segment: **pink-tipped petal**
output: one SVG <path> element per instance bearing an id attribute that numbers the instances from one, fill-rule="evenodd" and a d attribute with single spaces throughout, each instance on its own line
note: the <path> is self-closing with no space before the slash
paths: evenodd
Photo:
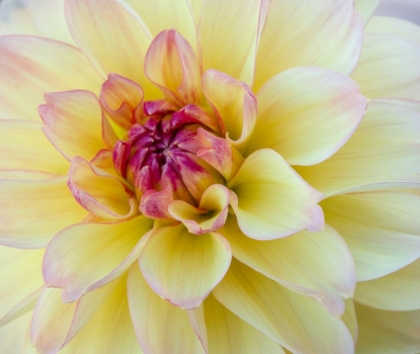
<path id="1" fill-rule="evenodd" d="M 142 214 L 150 218 L 166 218 L 170 217 L 168 210 L 168 205 L 174 200 L 171 188 L 168 186 L 161 191 L 151 190 L 147 191 L 141 198 L 139 209 Z"/>
<path id="2" fill-rule="evenodd" d="M 175 305 L 185 309 L 192 309 L 198 307 L 211 291 L 223 277 L 228 269 L 231 259 L 231 252 L 229 244 L 224 237 L 216 233 L 197 235 L 189 234 L 183 224 L 161 228 L 148 236 L 139 260 L 140 268 L 145 278 L 153 290 L 160 296 Z"/>

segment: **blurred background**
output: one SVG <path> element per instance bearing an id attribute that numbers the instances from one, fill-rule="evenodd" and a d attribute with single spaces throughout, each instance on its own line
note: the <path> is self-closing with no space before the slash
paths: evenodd
<path id="1" fill-rule="evenodd" d="M 375 13 L 377 15 L 384 16 L 397 17 L 411 21 L 420 25 L 420 0 L 382 0 L 380 5 Z"/>

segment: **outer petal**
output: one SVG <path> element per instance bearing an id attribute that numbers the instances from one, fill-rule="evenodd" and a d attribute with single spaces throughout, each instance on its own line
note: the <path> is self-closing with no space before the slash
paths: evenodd
<path id="1" fill-rule="evenodd" d="M 420 26 L 417 25 L 411 22 L 396 18 L 391 17 L 387 17 L 375 16 L 370 21 L 365 30 L 366 33 L 378 33 L 394 35 L 405 39 L 411 41 L 420 47 Z"/>
<path id="2" fill-rule="evenodd" d="M 324 225 L 322 210 L 316 203 L 323 197 L 298 176 L 277 153 L 269 149 L 263 149 L 250 154 L 228 186 L 236 195 L 232 197 L 232 206 L 238 219 L 239 228 L 249 237 L 261 240 L 268 240 L 287 236 L 304 229 L 312 231 L 320 231 Z"/>
<path id="3" fill-rule="evenodd" d="M 0 34 L 25 34 L 49 38 L 58 40 L 72 44 L 73 41 L 67 27 L 64 14 L 64 0 L 2 0 L 0 6 Z"/>
<path id="4" fill-rule="evenodd" d="M 328 226 L 325 230 L 317 233 L 311 233 L 304 231 L 282 239 L 263 242 L 251 239 L 242 234 L 232 216 L 220 232 L 225 236 L 232 248 L 233 256 L 245 264 L 293 291 L 316 299 L 321 303 L 334 315 L 338 317 L 342 315 L 345 308 L 343 298 L 351 297 L 354 291 L 356 281 L 354 265 L 350 251 L 338 233 Z"/>
<path id="5" fill-rule="evenodd" d="M 22 121 L 0 120 L 0 130 L 2 133 L 2 138 L 0 141 L 0 170 L 20 169 L 40 171 L 58 175 L 62 175 L 66 174 L 69 168 L 69 164 L 47 139 L 42 131 L 42 125 L 34 122 Z"/>
<path id="6" fill-rule="evenodd" d="M 298 66 L 319 66 L 328 68 L 347 75 L 353 71 L 357 63 L 362 44 L 363 32 L 363 22 L 360 16 L 353 11 L 353 0 L 330 0 L 321 2 L 316 0 L 299 0 L 295 1 L 283 0 L 276 0 L 271 2 L 268 19 L 261 37 L 256 64 L 256 81 L 253 87 L 257 90 L 269 79 L 281 71 Z"/>
<path id="7" fill-rule="evenodd" d="M 131 316 L 137 337 L 145 353 L 164 354 L 169 353 L 174 354 L 195 353 L 199 354 L 204 352 L 203 348 L 198 338 L 195 334 L 188 320 L 187 312 L 179 308 L 160 298 L 152 290 L 142 275 L 137 265 L 133 265 L 129 271 L 128 282 L 128 298 Z"/>
<path id="8" fill-rule="evenodd" d="M 415 353 L 420 352 L 420 311 L 404 312 L 395 312 L 379 310 L 356 304 L 356 310 L 359 326 L 359 337 L 356 352 L 362 354 L 381 354 L 385 353 L 390 354 Z"/>
<path id="9" fill-rule="evenodd" d="M 420 182 L 420 144 L 418 139 L 420 132 L 420 114 L 396 103 L 382 100 L 377 102 L 373 101 L 369 104 L 367 112 L 359 127 L 350 139 L 337 153 L 327 160 L 315 166 L 295 168 L 299 174 L 309 183 L 327 196 L 338 194 L 357 189 L 383 189 L 396 183 Z"/>
<path id="10" fill-rule="evenodd" d="M 200 103 L 200 88 L 200 68 L 195 53 L 190 45 L 179 33 L 174 30 L 164 30 L 153 41 L 148 50 L 145 60 L 145 72 L 148 78 L 162 90 L 164 94 L 175 102 L 179 102 L 180 108 L 186 104 Z"/>
<path id="11" fill-rule="evenodd" d="M 221 72 L 214 70 L 207 70 L 202 77 L 202 89 L 205 96 L 210 103 L 213 109 L 215 114 L 223 127 L 223 133 L 227 133 L 230 140 L 237 146 L 243 146 L 245 142 L 249 137 L 255 125 L 257 114 L 257 100 L 250 88 L 243 83 Z"/>
<path id="12" fill-rule="evenodd" d="M 32 348 L 29 342 L 27 334 L 28 334 L 28 330 L 33 311 L 31 311 L 21 316 L 12 322 L 4 326 L 0 327 L 0 334 L 1 350 L 5 353 L 37 354 L 36 350 Z"/>
<path id="13" fill-rule="evenodd" d="M 382 34 L 366 34 L 364 38 L 364 44 L 361 57 L 356 69 L 352 75 L 352 78 L 361 85 L 361 93 L 369 98 L 394 97 L 410 99 L 420 99 L 420 68 L 418 64 L 420 60 L 420 47 L 411 42 L 401 38 L 390 35 Z"/>
<path id="14" fill-rule="evenodd" d="M 0 266 L 2 270 L 0 274 L 0 327 L 29 311 L 34 305 L 43 285 L 42 275 L 40 268 L 44 251 L 42 250 L 24 250 L 0 246 Z"/>
<path id="15" fill-rule="evenodd" d="M 420 278 L 420 259 L 401 269 L 395 272 L 380 278 L 374 280 L 358 283 L 357 289 L 355 295 L 355 301 L 364 305 L 384 310 L 397 311 L 405 311 L 420 310 L 420 290 L 418 285 Z"/>
<path id="16" fill-rule="evenodd" d="M 81 224 L 70 227 L 59 233 L 49 244 L 46 251 L 43 264 L 43 273 L 45 282 L 48 287 L 58 287 L 63 289 L 63 300 L 67 302 L 74 301 L 84 294 L 109 282 L 121 275 L 138 257 L 141 250 L 138 243 L 141 237 L 150 230 L 152 222 L 141 215 L 128 221 L 112 224 Z"/>
<path id="17" fill-rule="evenodd" d="M 44 131 L 47 136 L 60 152 L 69 160 L 75 156 L 80 156 L 90 161 L 96 155 L 98 151 L 106 147 L 103 138 L 102 129 L 103 119 L 101 108 L 98 100 L 94 94 L 87 91 L 78 90 L 69 92 L 51 93 L 45 95 L 46 104 L 39 106 L 39 112 L 45 124 Z"/>
<path id="18" fill-rule="evenodd" d="M 365 24 L 369 22 L 372 16 L 379 4 L 380 4 L 381 0 L 355 0 L 354 2 L 355 10 L 361 14 L 365 23 Z"/>
<path id="19" fill-rule="evenodd" d="M 357 278 L 358 282 L 374 279 L 393 272 L 409 264 L 420 257 L 420 221 L 418 217 L 420 210 L 420 196 L 412 195 L 406 193 L 383 192 L 352 194 L 330 198 L 320 203 L 325 213 L 326 222 L 333 226 L 343 237 L 350 248 L 355 261 Z"/>
<path id="20" fill-rule="evenodd" d="M 331 156 L 348 140 L 359 124 L 365 112 L 367 104 L 367 99 L 360 95 L 358 85 L 346 77 L 335 72 L 320 68 L 305 67 L 290 69 L 277 75 L 265 84 L 258 93 L 257 97 L 259 106 L 258 119 L 253 133 L 246 148 L 248 153 L 264 148 L 270 148 L 280 153 L 289 164 L 310 165 L 319 163 Z"/>
<path id="21" fill-rule="evenodd" d="M 115 73 L 137 82 L 144 90 L 147 99 L 159 97 L 159 93 L 147 80 L 143 71 L 143 62 L 151 37 L 141 20 L 137 18 L 124 7 L 120 1 L 114 0 L 65 0 L 65 10 L 70 31 L 76 43 L 86 54 L 98 70 L 105 76 L 111 73 Z"/>
<path id="22" fill-rule="evenodd" d="M 67 187 L 67 179 L 64 177 L 51 180 L 35 181 L 0 181 L 0 243 L 8 246 L 24 248 L 38 248 L 45 247 L 52 237 L 59 231 L 65 227 L 83 220 L 87 213 L 75 202 L 73 197 Z"/>
<path id="23" fill-rule="evenodd" d="M 228 1 L 218 0 L 203 0 L 201 11 L 202 16 L 198 28 L 199 38 L 201 46 L 203 59 L 203 65 L 204 71 L 211 68 L 221 71 L 234 78 L 240 79 L 245 64 L 250 54 L 255 55 L 255 41 L 257 37 L 260 17 L 261 0 Z"/>
<path id="24" fill-rule="evenodd" d="M 354 353 L 353 339 L 343 322 L 330 314 L 317 302 L 304 296 L 293 293 L 271 280 L 234 260 L 226 276 L 213 292 L 215 298 L 236 315 L 271 338 L 282 344 L 285 348 L 293 352 L 334 354 L 339 353 Z"/>
<path id="25" fill-rule="evenodd" d="M 101 84 L 101 79 L 81 52 L 77 49 L 66 44 L 47 39 L 25 36 L 0 36 L 0 43 L 0 99 L 0 119 L 20 119 L 40 121 L 36 108 L 45 101 L 43 96 L 45 92 L 64 91 L 75 89 L 85 89 L 97 93 Z M 24 97 L 25 104 L 21 104 Z"/>
<path id="26" fill-rule="evenodd" d="M 145 241 L 145 245 L 139 260 L 140 268 L 145 278 L 153 290 L 163 298 L 167 299 L 171 303 L 184 309 L 192 309 L 198 307 L 204 299 L 223 277 L 228 269 L 231 259 L 231 250 L 229 244 L 224 237 L 216 233 L 204 234 L 199 236 L 188 233 L 183 225 L 162 228 L 151 234 Z"/>
<path id="27" fill-rule="evenodd" d="M 228 354 L 234 353 L 249 354 L 283 354 L 285 353 L 281 346 L 273 340 L 236 316 L 222 305 L 211 295 L 204 302 L 206 326 L 208 335 L 209 349 L 209 353 Z"/>

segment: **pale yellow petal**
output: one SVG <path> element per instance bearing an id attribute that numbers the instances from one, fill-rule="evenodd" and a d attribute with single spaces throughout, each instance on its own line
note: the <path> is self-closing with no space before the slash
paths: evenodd
<path id="1" fill-rule="evenodd" d="M 260 90 L 257 95 L 258 103 L 258 116 L 255 128 L 245 150 L 247 154 L 262 148 L 270 148 L 278 152 L 289 164 L 308 165 L 316 164 L 326 159 L 336 152 L 351 136 L 359 124 L 365 112 L 368 100 L 361 95 L 359 86 L 354 82 L 345 76 L 323 68 L 305 67 L 290 69 L 279 74 L 268 81 Z"/>
<path id="2" fill-rule="evenodd" d="M 215 233 L 196 235 L 188 233 L 187 229 L 182 225 L 165 227 L 151 234 L 146 241 L 139 259 L 140 268 L 145 278 L 153 290 L 163 298 L 167 299 L 173 304 L 185 309 L 192 309 L 198 307 L 209 293 L 220 281 L 228 270 L 231 259 L 231 250 L 229 244 L 222 235 Z"/>
<path id="3" fill-rule="evenodd" d="M 69 45 L 52 40 L 27 36 L 0 36 L 0 119 L 19 119 L 41 121 L 36 108 L 44 102 L 44 93 L 77 89 L 85 89 L 98 94 L 102 80 L 89 62 L 79 50 Z M 24 104 L 21 103 L 24 98 Z"/>
<path id="4" fill-rule="evenodd" d="M 0 219 L 1 223 L 0 234 L 0 243 L 6 245 L 14 247 L 31 248 L 38 248 L 45 247 L 54 235 L 63 228 L 82 221 L 86 217 L 87 212 L 77 204 L 67 186 L 67 178 L 64 177 L 55 179 L 36 181 L 0 181 Z"/>
<path id="5" fill-rule="evenodd" d="M 355 305 L 353 299 L 347 299 L 345 302 L 345 311 L 341 318 L 344 323 L 345 323 L 351 334 L 353 338 L 355 344 L 357 343 L 358 335 L 358 327 L 357 318 L 355 310 Z"/>
<path id="6" fill-rule="evenodd" d="M 276 0 L 271 2 L 268 18 L 260 40 L 256 64 L 256 73 L 254 89 L 257 90 L 272 77 L 280 72 L 293 67 L 302 66 L 318 66 L 328 68 L 347 75 L 353 71 L 357 63 L 362 44 L 363 32 L 363 21 L 360 15 L 354 12 L 352 0 L 321 1 L 311 0 Z"/>
<path id="7" fill-rule="evenodd" d="M 420 222 L 419 218 L 420 208 L 420 196 L 388 191 L 370 193 L 350 194 L 329 198 L 321 203 L 325 214 L 326 222 L 333 226 L 342 236 L 350 248 L 355 261 L 357 281 L 363 281 L 372 280 L 393 272 L 409 264 L 420 257 Z"/>
<path id="8" fill-rule="evenodd" d="M 373 14 L 380 3 L 381 0 L 355 0 L 354 2 L 355 10 L 361 14 L 366 25 L 370 21 Z"/>
<path id="9" fill-rule="evenodd" d="M 318 165 L 307 167 L 295 167 L 299 174 L 310 184 L 327 196 L 363 189 L 384 189 L 387 185 L 392 186 L 398 183 L 420 183 L 420 142 L 418 138 L 420 133 L 420 114 L 401 105 L 394 101 L 381 100 L 377 102 L 373 99 L 368 106 L 368 110 L 359 127 L 346 144 L 332 157 Z"/>
<path id="10" fill-rule="evenodd" d="M 127 289 L 128 287 L 128 299 L 131 317 L 137 337 L 145 353 L 164 354 L 183 354 L 188 353 L 203 354 L 204 352 L 202 345 L 194 332 L 188 319 L 187 312 L 176 306 L 172 305 L 155 294 L 143 277 L 136 263 L 129 271 Z"/>
<path id="11" fill-rule="evenodd" d="M 294 352 L 313 354 L 345 354 L 354 352 L 354 345 L 352 336 L 343 322 L 329 313 L 325 308 L 314 300 L 292 292 L 282 287 L 282 286 L 236 261 L 233 261 L 228 273 L 220 284 L 214 289 L 213 294 L 219 302 L 240 318 L 278 342 L 286 348 Z"/>
<path id="12" fill-rule="evenodd" d="M 152 228 L 152 220 L 139 216 L 128 221 L 110 224 L 96 224 L 92 223 L 80 224 L 67 228 L 56 235 L 47 248 L 43 264 L 43 272 L 45 283 L 50 287 L 58 287 L 63 289 L 63 300 L 67 302 L 74 301 L 84 294 L 105 284 L 120 276 L 139 256 L 141 249 L 138 243 L 142 236 Z"/>
<path id="13" fill-rule="evenodd" d="M 420 100 L 420 67 L 418 64 L 420 60 L 420 46 L 410 41 L 392 35 L 382 34 L 366 34 L 364 38 L 363 50 L 358 64 L 355 70 L 351 76 L 361 87 L 362 94 L 369 98 L 393 97 Z"/>
<path id="14" fill-rule="evenodd" d="M 4 326 L 0 327 L 0 348 L 3 353 L 7 354 L 11 353 L 15 354 L 38 354 L 34 348 L 30 344 L 28 336 L 29 326 L 31 319 L 33 311 L 31 311 L 21 316 L 12 322 Z"/>
<path id="15" fill-rule="evenodd" d="M 390 17 L 374 16 L 366 27 L 365 29 L 365 33 L 378 33 L 389 34 L 397 36 L 408 40 L 420 46 L 420 26 L 408 21 L 401 19 Z"/>
<path id="16" fill-rule="evenodd" d="M 305 229 L 312 231 L 319 231 L 324 227 L 324 221 L 322 211 L 317 203 L 323 196 L 315 190 L 296 174 L 283 158 L 273 150 L 263 149 L 252 153 L 245 161 L 234 178 L 229 182 L 228 186 L 233 192 L 231 203 L 237 217 L 239 226 L 247 236 L 261 240 L 266 240 L 284 237 Z"/>

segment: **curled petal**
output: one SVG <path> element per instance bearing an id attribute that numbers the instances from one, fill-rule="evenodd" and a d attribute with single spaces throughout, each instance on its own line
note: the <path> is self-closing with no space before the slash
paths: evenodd
<path id="1" fill-rule="evenodd" d="M 284 237 L 305 229 L 312 231 L 319 231 L 323 229 L 324 223 L 322 210 L 317 203 L 322 199 L 322 195 L 305 182 L 282 158 L 278 153 L 268 149 L 263 149 L 255 152 L 248 157 L 228 186 L 234 193 L 231 204 L 237 216 L 239 227 L 247 236 L 260 240 L 269 240 Z"/>
<path id="2" fill-rule="evenodd" d="M 147 282 L 157 294 L 171 303 L 184 309 L 192 309 L 198 307 L 211 291 L 223 277 L 228 269 L 231 259 L 231 252 L 229 244 L 224 237 L 216 233 L 197 235 L 189 234 L 182 224 L 162 228 L 149 235 L 145 242 L 139 261 L 140 268 Z"/>
<path id="3" fill-rule="evenodd" d="M 168 210 L 168 205 L 174 200 L 171 188 L 168 185 L 164 190 L 160 191 L 152 190 L 147 191 L 141 198 L 140 207 L 140 212 L 144 215 L 151 218 L 166 218 L 170 217 Z"/>
<path id="4" fill-rule="evenodd" d="M 189 44 L 179 33 L 174 30 L 164 30 L 153 41 L 148 50 L 145 60 L 145 71 L 148 78 L 160 88 L 167 97 L 182 105 L 186 103 L 198 103 L 200 99 L 200 73 L 198 63 L 194 52 Z"/>
<path id="5" fill-rule="evenodd" d="M 196 208 L 182 200 L 176 200 L 170 203 L 168 209 L 169 213 L 173 218 L 182 222 L 187 228 L 190 233 L 197 234 L 203 234 L 215 231 L 224 225 L 227 217 L 230 198 L 230 193 L 228 189 L 222 185 L 214 184 L 209 187 L 202 195 L 198 208 Z"/>

